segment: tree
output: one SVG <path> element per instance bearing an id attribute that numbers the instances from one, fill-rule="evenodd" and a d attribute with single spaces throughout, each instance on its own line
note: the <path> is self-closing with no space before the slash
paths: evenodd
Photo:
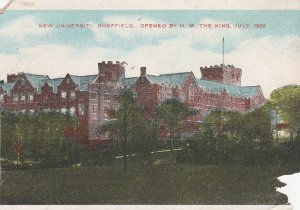
<path id="1" fill-rule="evenodd" d="M 14 150 L 17 156 L 17 165 L 21 164 L 20 163 L 20 157 L 23 152 L 22 134 L 21 133 L 18 125 L 16 125 L 16 141 L 13 146 L 14 148 Z"/>
<path id="2" fill-rule="evenodd" d="M 142 107 L 136 103 L 132 93 L 130 90 L 125 90 L 119 95 L 118 99 L 120 106 L 117 110 L 109 110 L 109 117 L 115 119 L 110 122 L 101 126 L 100 132 L 109 131 L 117 136 L 117 139 L 120 143 L 124 161 L 123 168 L 125 172 L 127 170 L 127 166 L 129 147 L 129 142 L 137 138 L 143 138 L 141 134 L 144 130 L 145 126 L 145 122 L 144 113 Z"/>
<path id="3" fill-rule="evenodd" d="M 170 134 L 169 137 L 169 147 L 172 155 L 173 151 L 173 145 L 172 140 L 175 132 L 182 127 L 182 121 L 192 114 L 187 103 L 182 102 L 177 99 L 168 99 L 161 103 L 156 112 L 156 117 L 161 124 L 165 125 Z"/>
<path id="4" fill-rule="evenodd" d="M 294 134 L 298 135 L 298 134 L 300 130 L 300 86 L 298 85 L 287 85 L 289 86 L 284 86 L 275 90 L 271 93 L 271 99 L 270 99 L 272 106 L 273 104 L 274 109 L 279 115 L 283 121 L 289 125 L 290 135 L 290 140 L 293 140 Z"/>

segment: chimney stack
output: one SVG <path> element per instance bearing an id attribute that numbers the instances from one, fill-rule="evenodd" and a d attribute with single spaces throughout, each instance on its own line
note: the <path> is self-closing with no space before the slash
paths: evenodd
<path id="1" fill-rule="evenodd" d="M 141 75 L 143 78 L 146 74 L 146 67 L 141 67 L 140 70 Z"/>

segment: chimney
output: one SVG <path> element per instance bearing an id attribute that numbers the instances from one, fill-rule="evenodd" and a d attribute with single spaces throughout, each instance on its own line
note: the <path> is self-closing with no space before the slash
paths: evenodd
<path id="1" fill-rule="evenodd" d="M 146 67 L 141 67 L 140 70 L 141 77 L 144 77 L 146 74 Z"/>
<path id="2" fill-rule="evenodd" d="M 17 74 L 7 74 L 7 82 L 10 83 L 16 82 L 19 77 L 21 74 L 19 73 Z"/>

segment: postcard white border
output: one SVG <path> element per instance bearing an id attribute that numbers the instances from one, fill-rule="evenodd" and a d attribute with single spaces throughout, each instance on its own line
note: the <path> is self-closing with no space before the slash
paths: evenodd
<path id="1" fill-rule="evenodd" d="M 300 0 L 172 0 L 168 1 L 158 0 L 14 0 L 8 9 L 15 10 L 300 10 Z"/>

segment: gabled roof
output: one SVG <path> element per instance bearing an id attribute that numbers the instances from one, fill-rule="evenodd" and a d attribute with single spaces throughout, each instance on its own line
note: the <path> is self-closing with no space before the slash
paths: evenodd
<path id="1" fill-rule="evenodd" d="M 132 77 L 130 78 L 122 78 L 122 85 L 125 86 L 129 87 L 133 87 L 136 82 L 137 81 L 139 77 Z"/>
<path id="2" fill-rule="evenodd" d="M 206 91 L 210 92 L 219 93 L 226 91 L 229 95 L 234 96 L 244 97 L 249 98 L 254 97 L 260 89 L 260 86 L 242 86 L 227 84 L 220 83 L 218 82 L 201 79 L 199 79 L 197 80 L 200 87 Z"/>
<path id="3" fill-rule="evenodd" d="M 46 83 L 53 88 L 53 92 L 56 93 L 59 85 L 60 85 L 64 78 L 55 78 L 53 79 L 45 80 L 45 84 Z"/>
<path id="4" fill-rule="evenodd" d="M 15 84 L 15 82 L 13 83 L 2 83 L 1 82 L 0 87 L 2 87 L 4 91 L 6 91 L 7 94 L 10 95 L 10 92 L 13 88 Z"/>
<path id="5" fill-rule="evenodd" d="M 44 80 L 50 79 L 48 75 L 38 75 L 34 74 L 24 73 L 24 74 L 27 79 L 31 84 L 34 88 L 38 89 L 40 88 L 42 83 L 43 83 L 43 79 Z"/>
<path id="6" fill-rule="evenodd" d="M 207 91 L 217 93 L 222 93 L 220 92 L 224 91 L 224 84 L 220 83 L 207 80 L 199 79 L 197 79 L 199 86 L 203 89 Z"/>
<path id="7" fill-rule="evenodd" d="M 78 85 L 78 88 L 83 91 L 87 91 L 88 89 L 88 84 L 96 79 L 98 75 L 92 75 L 82 76 L 70 75 L 71 79 L 73 80 L 76 85 Z"/>
<path id="8" fill-rule="evenodd" d="M 177 86 L 179 87 L 183 86 L 183 85 L 188 77 L 189 76 L 191 75 L 191 72 L 180 72 L 182 73 L 164 74 L 158 76 L 152 75 L 150 75 L 146 74 L 146 78 L 150 81 L 149 82 L 156 84 L 161 83 L 167 83 L 173 86 Z"/>

